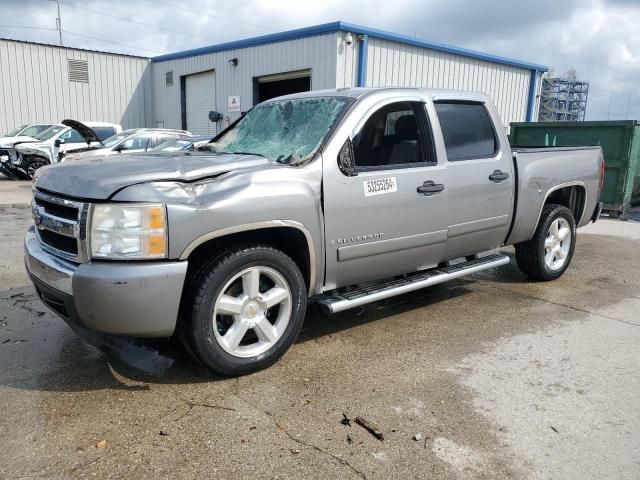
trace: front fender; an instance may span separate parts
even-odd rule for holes
[[[219,177],[190,183],[176,182],[153,182],[127,187],[113,196],[112,201],[148,201],[166,203],[169,234],[169,258],[174,259],[186,259],[197,246],[211,239],[234,233],[272,227],[287,226],[301,230],[307,240],[312,268],[315,274],[311,282],[320,286],[324,267],[324,250],[323,221],[321,205],[321,158],[298,167],[285,166],[260,170],[230,172]]]

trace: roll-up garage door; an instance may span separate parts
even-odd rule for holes
[[[191,133],[206,135],[210,134],[213,136],[216,132],[216,124],[210,121],[208,117],[210,111],[215,111],[215,71],[209,71],[201,73],[185,76],[185,89],[186,127]]]

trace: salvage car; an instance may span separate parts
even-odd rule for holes
[[[23,125],[15,129],[0,137],[0,150],[7,148],[12,148],[17,143],[23,142],[38,141],[33,137],[36,135],[52,126],[52,124],[32,124],[28,125]]]
[[[34,137],[53,125],[49,124],[32,124],[30,125],[23,125],[9,132],[0,138],[0,172],[11,178],[16,178],[9,165],[12,159],[16,157],[14,149],[15,145],[20,143],[37,142],[38,140]]]
[[[60,161],[72,160],[76,160],[93,156],[106,156],[123,153],[123,152],[130,153],[144,152],[150,150],[167,141],[174,141],[178,138],[191,136],[190,132],[184,130],[151,128],[139,128],[135,129],[129,129],[103,140],[100,145],[94,145],[84,148],[76,150],[72,153],[63,155]]]
[[[276,98],[259,104],[217,137],[207,152],[178,152],[100,157],[46,167],[36,173],[32,208],[35,223],[25,235],[25,258],[28,271],[41,300],[85,337],[113,353],[115,343],[127,338],[179,336],[191,354],[213,371],[224,375],[244,375],[273,364],[292,345],[303,323],[308,302],[315,302],[331,314],[510,263],[509,258],[495,249],[514,244],[518,266],[530,279],[547,281],[559,278],[571,264],[576,242],[576,229],[598,219],[604,164],[600,147],[512,149],[494,104],[483,93],[395,88],[316,91]]]
[[[122,131],[121,125],[103,122],[80,122],[75,120],[67,119],[58,124],[53,126],[36,136],[39,141],[26,144],[19,144],[15,146],[15,157],[11,162],[20,173],[27,178],[32,178],[35,171],[45,165],[59,162],[61,155],[94,145],[100,145],[102,141]]]
[[[64,125],[56,124],[36,134],[31,138],[14,143],[13,148],[6,148],[0,158],[0,171],[10,178],[15,180],[32,178],[32,176],[27,173],[30,167],[32,172],[43,165],[47,165],[47,160],[44,155],[39,151],[34,151],[33,158],[29,157],[24,157],[15,149],[18,145],[22,144],[41,143],[46,142],[60,134],[66,128]]]

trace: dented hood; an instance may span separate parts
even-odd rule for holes
[[[41,168],[36,172],[35,187],[46,191],[80,199],[106,200],[118,191],[131,185],[155,181],[178,181],[189,182],[217,176],[235,170],[269,165],[275,162],[259,156],[240,154],[217,154],[205,152],[159,152],[153,153],[125,154],[107,157],[92,157],[71,162],[62,163]]]

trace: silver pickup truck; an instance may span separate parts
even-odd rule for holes
[[[36,173],[32,208],[35,225],[28,230],[25,241],[27,269],[42,300],[79,332],[106,344],[117,339],[178,336],[197,359],[221,375],[241,375],[273,364],[292,345],[302,325],[308,302],[318,302],[327,312],[338,312],[509,263],[509,258],[495,251],[504,245],[515,245],[517,263],[525,275],[536,280],[555,280],[569,267],[575,247],[576,229],[598,219],[604,167],[601,148],[511,149],[495,108],[484,94],[395,88],[334,90],[291,95],[260,103],[207,146],[210,151],[120,155],[117,159],[97,157],[44,168]]]

